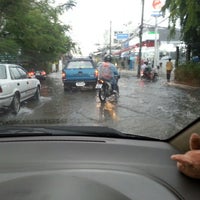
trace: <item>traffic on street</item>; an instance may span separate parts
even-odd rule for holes
[[[132,71],[121,72],[119,83],[119,87],[120,89],[118,102],[106,101],[105,103],[101,103],[95,89],[91,88],[79,89],[79,88],[67,91],[64,91],[61,75],[61,72],[57,72],[49,74],[45,81],[41,82],[41,96],[39,102],[31,101],[24,102],[19,113],[15,116],[8,112],[0,114],[0,121],[5,123],[32,124],[36,124],[38,121],[45,124],[76,125],[108,126],[128,133],[134,129],[134,133],[140,135],[142,134],[147,136],[159,138],[167,138],[180,130],[193,120],[198,117],[200,110],[199,104],[200,96],[200,89],[198,88],[171,83],[166,82],[165,76],[160,76],[157,82],[152,82],[145,80],[138,79]]]

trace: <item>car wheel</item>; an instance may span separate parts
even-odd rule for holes
[[[106,100],[107,89],[104,85],[99,91],[99,98],[101,102],[105,102]]]
[[[41,99],[40,98],[40,88],[38,86],[37,89],[34,95],[34,99],[37,100]]]
[[[95,90],[96,90],[96,84],[94,84],[93,86],[92,84],[92,89]]]
[[[68,91],[73,89],[72,88],[70,85],[66,85],[65,83],[64,87],[64,91]]]
[[[156,74],[153,79],[154,82],[158,81],[158,76]]]
[[[20,96],[17,94],[15,94],[12,101],[11,106],[11,111],[13,114],[17,114],[19,112],[20,108]]]

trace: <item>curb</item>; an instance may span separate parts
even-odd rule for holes
[[[200,87],[200,86],[193,86],[181,83],[177,83],[176,81],[172,81],[166,84],[169,85],[185,88],[192,89],[199,89]]]

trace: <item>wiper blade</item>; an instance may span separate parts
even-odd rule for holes
[[[149,140],[160,140],[158,139],[148,137],[130,134],[123,133],[117,130],[110,128],[106,127],[92,126],[52,126],[48,127],[44,126],[39,127],[31,126],[23,126],[25,127],[17,126],[11,126],[7,127],[0,127],[0,137],[6,137],[35,136],[78,136],[99,137],[117,138],[128,139]]]

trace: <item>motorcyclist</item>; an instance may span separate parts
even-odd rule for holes
[[[110,54],[106,54],[104,57],[104,62],[103,62],[99,65],[98,69],[99,75],[98,73],[99,79],[101,79],[107,81],[109,81],[110,82],[112,87],[113,93],[118,93],[119,91],[117,83],[119,76],[118,70],[116,69],[115,65],[111,63],[112,61],[112,56]]]
[[[153,80],[153,75],[152,68],[147,64],[149,63],[145,61],[141,67],[141,68],[143,71],[144,75],[150,78],[150,80]]]

